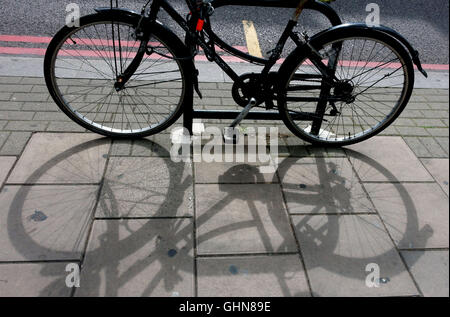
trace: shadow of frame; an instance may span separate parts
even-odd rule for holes
[[[212,230],[201,236],[194,236],[194,220],[188,216],[177,217],[176,214],[167,214],[167,207],[162,215],[157,213],[151,218],[130,217],[124,216],[116,218],[96,218],[94,209],[91,214],[89,228],[91,230],[92,223],[102,223],[103,227],[96,237],[98,243],[89,242],[88,251],[81,257],[72,260],[82,263],[82,283],[86,289],[76,295],[107,296],[188,296],[195,295],[195,282],[193,276],[196,261],[194,249],[197,241],[209,240],[227,234],[239,235],[239,230],[246,228],[256,229],[264,246],[271,248],[270,253],[286,252],[286,245],[283,241],[275,247],[271,246],[270,238],[258,216],[258,211],[255,207],[255,202],[266,204],[273,223],[284,241],[291,239],[292,233],[279,226],[280,212],[286,212],[280,202],[267,201],[263,195],[247,196],[237,190],[231,190],[206,213],[195,220],[195,227],[199,228],[218,213],[227,212],[227,205],[234,200],[245,200],[253,216],[252,221],[244,221]],[[317,208],[308,214],[302,214],[299,222],[291,222],[301,249],[307,244],[311,244],[320,251],[321,256],[315,262],[307,264],[307,269],[318,267],[352,278],[359,278],[362,274],[354,268],[363,269],[367,263],[384,261],[392,253],[398,252],[395,247],[377,254],[352,256],[352,254],[340,255],[335,252],[338,245],[340,213],[336,211],[330,213],[320,214]],[[9,208],[7,227],[10,238],[16,250],[30,260],[37,253],[55,252],[45,245],[45,241],[35,241],[24,225],[24,218],[21,212],[32,186],[21,186]],[[169,167],[164,201],[170,201],[171,208],[176,208],[183,204],[183,192],[173,190],[184,188],[193,182],[192,178],[184,179],[180,173],[171,173]],[[106,139],[100,139],[81,144],[60,154],[37,169],[29,178],[27,182],[35,183],[49,168],[81,151],[110,141]],[[402,200],[403,207],[407,212],[406,231],[402,239],[406,241],[420,232],[415,207],[407,191],[398,182],[397,190]],[[325,158],[318,155],[312,159],[323,183],[331,181],[341,185],[344,180],[343,176],[335,175],[340,166],[327,163]],[[361,161],[392,179],[392,173],[372,159],[357,152],[346,150],[346,156]],[[274,177],[274,183],[283,182],[291,165],[306,158],[293,157],[283,160]],[[276,272],[276,280],[284,296],[309,295],[301,292],[291,293],[286,281],[290,278],[289,274]],[[101,191],[105,193],[109,201],[107,208],[111,209],[111,215],[117,214],[118,203],[108,182],[103,182]],[[145,141],[145,146],[152,149],[158,148],[157,155],[168,159],[167,151],[157,143]],[[65,284],[65,277],[60,277],[41,291],[42,295],[48,294],[49,290]],[[259,266],[250,275],[274,273],[273,266]],[[392,266],[383,274],[391,277],[401,273],[398,266]],[[245,170],[257,179],[262,178],[258,170],[248,165]],[[322,222],[318,228],[310,225],[310,220],[318,215],[322,216]],[[321,189],[316,189],[314,193],[302,194],[298,199],[305,199],[313,195],[320,199]],[[227,179],[241,168],[234,166],[225,172]],[[40,274],[47,275],[55,274],[52,270],[47,270],[45,264]],[[56,250],[63,259],[70,259],[71,254]],[[95,265],[89,266],[85,265],[88,259],[100,259]],[[206,271],[201,274],[228,274],[231,272]],[[348,197],[337,206],[349,206]],[[283,272],[289,272],[298,268],[284,267]],[[184,281],[186,285],[179,291],[179,285]],[[133,170],[138,170],[143,166],[132,166]],[[97,207],[105,202],[100,200]],[[350,268],[342,271],[342,266]],[[344,214],[350,213],[347,208]],[[289,208],[289,198],[286,202]],[[361,237],[366,233],[360,232]],[[182,162],[173,164],[187,164]],[[353,163],[353,170],[357,169]]]

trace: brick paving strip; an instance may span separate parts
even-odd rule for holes
[[[174,163],[169,156],[170,144],[169,131],[141,140],[110,140],[87,132],[64,116],[50,98],[42,77],[0,77],[0,295],[59,296],[318,296],[448,296],[449,221],[448,198],[449,112],[448,89],[415,89],[411,102],[398,120],[378,137],[344,149],[330,150],[310,146],[290,134],[285,127],[280,126],[279,152],[282,160],[276,173],[263,175],[258,172],[258,163]],[[204,100],[196,99],[196,107],[204,109],[236,109],[230,93],[231,83],[201,83]],[[81,288],[71,290],[65,284],[67,263],[81,264]],[[373,288],[366,287],[366,264],[379,264],[381,285]],[[245,121],[243,125],[274,125],[268,122]],[[205,123],[225,125],[227,121],[212,120]]]

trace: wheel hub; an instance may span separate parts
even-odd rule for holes
[[[124,89],[124,85],[125,83],[122,77],[120,76],[118,76],[118,77],[115,83],[114,82],[114,87],[117,92],[118,92]]]
[[[353,94],[355,86],[353,82],[349,80],[345,80],[337,83],[334,89],[334,93],[336,97],[342,98],[346,103],[350,103],[354,102],[355,98]]]

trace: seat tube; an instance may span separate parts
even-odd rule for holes
[[[150,8],[149,18],[152,22],[156,20],[157,18],[157,16],[164,0],[153,0],[153,1]]]
[[[300,0],[298,5],[291,19],[293,21],[297,22],[300,16],[306,5],[310,0]]]

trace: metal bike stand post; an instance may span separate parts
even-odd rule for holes
[[[193,123],[193,119],[226,119],[233,120],[237,118],[241,113],[241,111],[235,110],[197,110],[193,109],[193,103],[185,105],[183,120],[183,127],[189,132],[192,137],[193,133],[192,131]],[[280,121],[281,119],[278,111],[254,111],[247,114],[244,120],[264,120],[271,121],[269,120]]]
[[[120,7],[118,5],[118,1],[120,0],[115,0],[115,7],[114,4],[114,0],[110,0],[110,8],[112,9]]]
[[[184,105],[183,123],[183,127],[188,131],[191,136],[193,135],[193,119],[222,119],[235,120],[240,115],[242,111],[234,110],[194,110],[193,100]],[[307,4],[306,8],[313,9],[326,17],[332,26],[336,26],[343,23],[337,13],[332,8],[326,4],[321,2],[314,2]],[[267,111],[251,111],[246,115],[244,120],[257,120],[278,121],[282,120],[278,111],[269,110]],[[255,0],[252,4],[252,6],[259,6],[285,8],[296,8],[298,4],[298,0]],[[228,5],[243,5],[239,0],[213,0],[212,5],[216,8]]]

